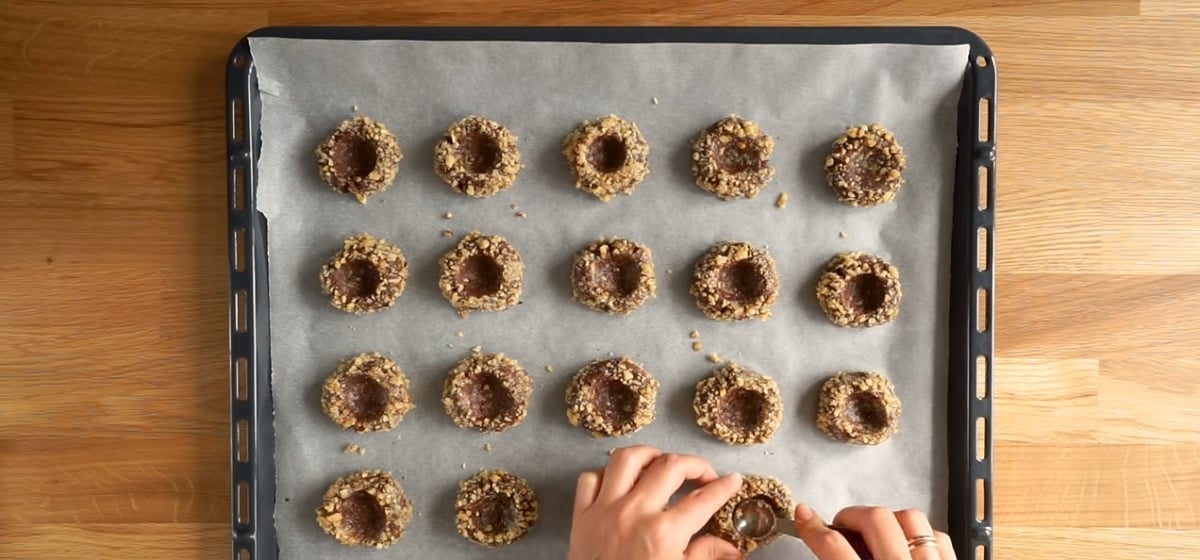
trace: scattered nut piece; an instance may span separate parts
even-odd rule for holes
[[[554,369],[552,365],[547,364],[545,367],[545,371],[551,373],[555,372],[554,371]]]
[[[689,333],[689,337],[692,339],[698,339],[700,338],[700,334],[697,330],[693,330]]]
[[[486,452],[490,453],[492,450],[492,444],[490,443],[485,443],[483,447],[485,451]]]
[[[847,233],[843,231],[839,231],[838,233],[839,237],[843,239],[848,238],[848,234]]]
[[[710,353],[707,358],[707,360],[715,364],[721,364],[725,360],[716,353]]]
[[[652,97],[651,100],[652,104],[657,105],[659,104],[659,101],[657,97]]]
[[[775,204],[775,206],[781,209],[786,207],[789,199],[787,193],[780,193]]]
[[[698,341],[696,341],[692,343],[692,348],[694,352],[698,352],[702,350],[702,343]]]
[[[518,218],[526,218],[527,214],[523,211],[517,211],[514,215]]]

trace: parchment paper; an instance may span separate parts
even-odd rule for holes
[[[641,443],[706,456],[720,472],[733,470],[772,475],[827,517],[848,504],[871,503],[930,510],[935,524],[944,528],[947,485],[945,425],[949,240],[956,110],[968,47],[681,44],[628,45],[497,42],[352,42],[251,38],[263,100],[258,207],[269,219],[270,299],[278,497],[276,519],[281,558],[564,558],[574,483],[581,470],[601,467],[612,447]],[[591,359],[626,354],[645,365],[662,383],[655,423],[630,438],[594,439],[566,422],[563,392],[572,372]],[[786,402],[783,424],[766,446],[730,447],[699,430],[690,407],[694,384],[716,366],[704,359],[711,351],[776,378]],[[516,428],[495,436],[460,430],[447,418],[438,399],[444,375],[474,345],[516,357],[536,379],[529,418]],[[404,539],[386,552],[342,547],[318,529],[313,512],[332,480],[360,468],[383,468],[395,472],[418,511]],[[687,293],[692,266],[711,243],[739,239],[770,248],[784,284],[771,320],[724,324],[705,319]],[[341,359],[367,350],[391,354],[411,379],[417,407],[393,432],[359,435],[341,430],[324,416],[319,405],[320,384]],[[472,228],[508,237],[527,263],[522,306],[460,319],[438,293],[436,260]],[[636,121],[651,146],[651,175],[633,194],[605,204],[575,188],[560,152],[561,141],[580,121],[610,113]],[[518,136],[526,168],[513,188],[489,199],[475,201],[451,192],[432,172],[432,145],[452,122],[471,113],[506,123]],[[695,187],[689,168],[690,144],[702,128],[731,112],[755,121],[776,138],[776,179],[755,199],[723,202]],[[574,252],[598,236],[625,236],[651,246],[659,279],[659,296],[630,317],[612,317],[588,310],[570,299],[569,266]],[[908,155],[907,183],[893,203],[867,210],[839,204],[825,185],[821,162],[846,125],[882,122],[897,134]],[[316,280],[319,268],[349,236],[364,230],[402,246],[412,267],[409,287],[393,309],[355,317],[332,308]],[[844,249],[883,254],[900,268],[904,293],[901,316],[891,325],[863,330],[837,328],[824,318],[814,297],[815,281],[827,260]],[[318,178],[313,150],[354,109],[388,124],[406,153],[395,185],[363,205],[326,187]],[[458,481],[482,468],[504,468],[527,478],[542,499],[541,521],[520,543],[490,552],[456,535],[452,504]],[[880,447],[860,447],[829,441],[814,425],[817,391],[823,379],[840,370],[884,371],[893,380],[904,405],[900,433]],[[754,556],[761,559],[807,558],[801,543],[784,539]],[[699,330],[704,352],[693,352],[688,333]],[[366,456],[343,454],[348,442],[367,448]],[[785,210],[773,205],[784,191],[791,199]]]

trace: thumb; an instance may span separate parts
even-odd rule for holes
[[[684,560],[742,560],[744,556],[734,545],[713,535],[702,535],[691,541],[684,552]]]

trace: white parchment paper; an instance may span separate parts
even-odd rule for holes
[[[801,499],[827,516],[852,503],[928,509],[936,525],[944,528],[947,493],[945,409],[950,228],[957,102],[967,57],[967,46],[859,45],[614,44],[491,42],[331,41],[256,38],[250,40],[263,100],[258,207],[269,219],[271,338],[277,455],[276,521],[282,558],[564,558],[574,483],[579,471],[603,466],[612,447],[640,443],[706,456],[722,472],[736,470],[779,477]],[[630,438],[596,440],[566,422],[563,393],[571,373],[591,359],[626,354],[645,365],[662,383],[655,423]],[[775,377],[785,399],[785,417],[773,440],[762,446],[729,447],[698,429],[690,407],[694,383],[716,367],[704,359],[710,351]],[[474,345],[516,357],[536,379],[531,409],[525,423],[500,435],[458,430],[438,403],[444,375]],[[384,551],[344,548],[318,529],[313,512],[332,480],[360,468],[388,468],[398,477],[418,512],[403,541]],[[687,293],[692,265],[711,244],[737,239],[770,248],[784,286],[770,321],[721,324],[703,317]],[[411,379],[417,407],[393,432],[359,435],[340,430],[321,413],[320,384],[341,359],[366,350],[392,355]],[[504,312],[458,317],[438,293],[436,260],[471,229],[507,236],[527,262],[523,304]],[[651,175],[633,194],[605,204],[575,189],[559,150],[562,139],[581,121],[610,113],[636,121],[651,146]],[[690,144],[702,128],[731,112],[755,121],[776,138],[775,180],[756,199],[722,202],[694,186],[689,167]],[[526,167],[513,188],[489,199],[469,199],[451,192],[432,172],[432,147],[450,123],[472,113],[504,122],[517,135]],[[659,278],[659,297],[631,316],[610,318],[571,301],[568,268],[574,252],[598,236],[626,236],[651,246]],[[880,121],[895,132],[908,154],[907,183],[892,204],[863,210],[838,203],[824,182],[822,164],[832,142],[849,125]],[[904,293],[901,316],[893,324],[865,330],[840,329],[825,320],[814,298],[815,282],[826,260],[845,249],[881,254],[900,267]],[[353,316],[334,309],[320,291],[317,271],[349,235],[365,231],[400,245],[411,263],[410,285],[395,307],[372,315]],[[319,181],[313,150],[354,109],[383,122],[396,134],[406,156],[394,186],[364,206]],[[505,468],[528,479],[541,498],[542,518],[524,541],[490,552],[459,537],[454,529],[453,500],[457,482],[482,468]],[[876,448],[830,442],[814,425],[817,389],[825,378],[841,369],[884,371],[895,383],[904,405],[900,434]],[[809,557],[800,542],[782,539],[755,558],[790,559]],[[688,333],[699,330],[705,351],[693,353]],[[343,454],[348,442],[367,448],[366,456]],[[781,192],[791,197],[785,210],[773,205]]]

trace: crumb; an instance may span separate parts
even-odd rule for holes
[[[344,449],[344,453],[348,454],[352,454],[365,455],[366,449],[355,444],[347,444]]]
[[[616,449],[617,448],[610,448],[607,452],[607,453],[609,456],[613,455]]]
[[[667,272],[669,274],[673,274],[673,269],[668,269]]]
[[[720,364],[725,361],[716,353],[710,353],[707,358],[711,363]]]
[[[441,231],[441,236],[445,238],[448,238],[453,237],[454,233],[453,231],[448,229],[445,229]]]
[[[465,462],[461,464],[461,468],[464,470],[468,469],[467,468],[467,464]]]
[[[517,204],[513,203],[514,204],[510,204],[510,209],[514,211],[520,210]]]
[[[476,345],[471,348],[472,352],[477,354],[482,352],[482,348],[480,345]]]
[[[653,105],[658,105],[659,103],[659,101],[657,97],[653,97],[652,96],[651,101]]]
[[[517,211],[514,215],[518,218],[526,218],[527,214],[523,211]]]
[[[457,332],[456,331],[456,336],[460,338],[462,338],[465,336],[463,332],[461,331]]]
[[[698,352],[702,350],[702,343],[698,341],[696,341],[692,343],[692,349],[694,352]]]
[[[780,193],[776,201],[775,206],[781,209],[786,207],[788,202],[788,197],[787,193]]]
[[[484,451],[490,453],[492,450],[492,444],[490,443],[485,443],[483,447]]]
[[[698,339],[700,338],[700,334],[697,330],[693,330],[689,333],[689,337],[692,339]]]
[[[399,434],[398,433],[395,437],[395,440],[399,441],[403,437]]]
[[[610,351],[608,353],[609,358],[615,355],[614,352]]]
[[[838,233],[839,237],[843,239],[848,238],[848,234],[847,233],[843,231],[839,231]]]
[[[555,372],[554,371],[554,369],[552,365],[547,364],[545,367],[545,371],[551,373]]]
[[[353,105],[352,107],[352,111],[354,112],[358,112],[359,110],[359,109],[358,105]]]
[[[448,211],[444,214],[444,218],[447,219],[452,219],[453,217],[453,213]]]

